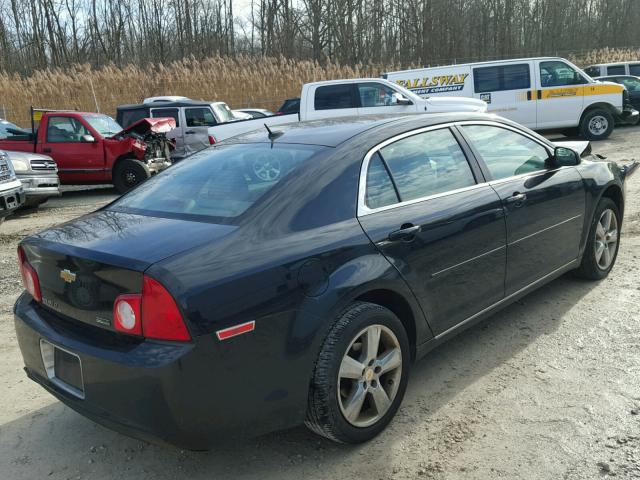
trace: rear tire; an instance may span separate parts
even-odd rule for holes
[[[145,164],[135,159],[128,158],[119,161],[114,168],[113,173],[113,184],[120,194],[124,194],[139,184],[148,179],[151,175],[149,169]]]
[[[615,126],[615,121],[613,115],[608,110],[601,108],[596,108],[589,111],[583,116],[579,127],[581,136],[586,139],[591,141],[604,140],[610,136]]]
[[[372,303],[356,302],[343,311],[325,339],[318,358],[311,383],[305,425],[316,433],[337,442],[354,444],[370,440],[383,430],[395,415],[405,393],[410,365],[409,342],[402,322],[388,309]]]
[[[575,272],[579,277],[591,280],[600,280],[605,278],[614,266],[619,248],[621,219],[618,207],[610,198],[605,197],[601,199],[595,211],[590,227],[587,241],[581,264]]]

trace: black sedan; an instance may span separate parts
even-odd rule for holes
[[[531,131],[498,117],[475,114],[429,115],[388,118],[341,119],[284,126],[278,132],[258,131],[208,149],[163,172],[101,210],[22,240],[18,250],[25,289],[15,305],[15,325],[27,375],[70,407],[101,424],[140,438],[161,440],[192,449],[207,448],[231,435],[255,435],[304,423],[314,431],[338,442],[358,443],[372,438],[389,424],[403,398],[412,363],[441,342],[569,270],[594,281],[606,277],[615,263],[624,208],[624,181],[630,170],[612,163],[579,158],[584,146],[558,147]],[[270,175],[255,177],[257,164]]]
[[[640,77],[631,75],[617,75],[613,76],[606,76],[595,78],[598,80],[613,82],[623,85],[625,88],[629,104],[636,110],[640,110]],[[640,116],[639,118],[635,123],[640,122]]]

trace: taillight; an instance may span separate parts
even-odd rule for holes
[[[215,137],[212,135],[208,135],[208,138],[210,145],[214,145],[216,142]]]
[[[140,335],[146,338],[173,341],[189,341],[191,338],[175,301],[171,295],[159,282],[152,278],[144,276],[142,294],[126,294],[118,296],[114,304],[114,328],[121,332],[134,335]]]
[[[38,275],[34,268],[29,263],[22,247],[18,247],[18,254],[20,270],[24,287],[27,291],[36,301],[41,302],[42,298]]]

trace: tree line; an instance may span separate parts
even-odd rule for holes
[[[187,57],[199,59],[215,56],[271,56],[345,64],[390,64],[409,65],[438,64],[515,56],[554,55],[605,47],[626,47],[640,45],[640,2],[636,0],[241,0],[226,0],[0,0],[0,72],[28,74],[36,70],[65,67],[72,64],[87,64],[96,67],[112,64],[117,66],[163,64]]]

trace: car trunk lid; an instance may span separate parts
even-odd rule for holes
[[[143,272],[154,263],[207,242],[213,242],[236,228],[231,226],[138,215],[104,210],[50,229],[25,240],[21,245],[31,266],[36,270],[40,284],[43,307],[68,319],[113,331],[113,303],[120,294],[141,293]]]

